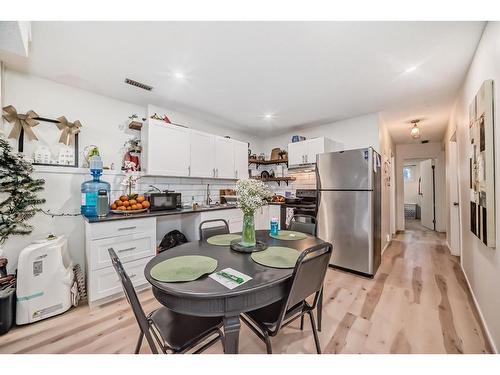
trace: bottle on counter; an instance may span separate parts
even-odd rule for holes
[[[100,189],[98,190],[97,201],[96,210],[98,218],[99,217],[106,217],[110,211],[109,207],[110,207],[109,197],[108,193],[106,189]]]
[[[278,235],[279,228],[278,227],[278,218],[274,217],[271,219],[270,226],[270,234],[273,235]]]
[[[90,158],[90,171],[92,176],[92,180],[83,182],[81,186],[81,214],[87,217],[94,217],[98,216],[97,210],[98,194],[99,190],[105,190],[107,194],[108,205],[109,207],[110,183],[100,180],[103,168],[103,164],[100,156],[95,155]]]

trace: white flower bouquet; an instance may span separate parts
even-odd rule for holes
[[[246,214],[253,214],[257,208],[258,208],[268,203],[266,199],[270,199],[273,195],[272,192],[267,185],[260,181],[253,179],[247,179],[243,180],[238,180],[236,185],[237,205]]]

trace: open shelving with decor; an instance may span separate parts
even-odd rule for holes
[[[288,166],[288,159],[274,159],[268,160],[250,159],[250,157],[248,161],[249,167],[252,163],[253,164],[257,167],[255,168],[258,169],[259,165],[269,165],[276,164],[274,165],[282,164],[286,164],[287,168]]]
[[[288,185],[290,181],[294,181],[297,179],[294,177],[272,177],[264,178],[256,176],[251,178],[264,182],[277,182],[278,186],[282,185],[281,184],[281,182],[284,182]]]

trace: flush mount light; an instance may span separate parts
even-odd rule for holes
[[[409,73],[414,72],[417,68],[417,66],[412,66],[408,68],[403,72],[405,73]]]
[[[180,72],[175,72],[174,71],[173,76],[176,78],[181,80],[185,78],[185,77],[184,73]]]
[[[264,115],[264,118],[267,119],[271,119],[275,116],[273,114],[269,113],[268,113]]]
[[[412,120],[411,122],[413,125],[412,130],[411,128],[410,135],[415,139],[419,139],[420,137],[420,130],[418,126],[418,125],[420,121],[419,119],[415,119],[417,120]]]

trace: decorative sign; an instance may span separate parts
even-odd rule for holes
[[[495,193],[494,156],[494,124],[493,101],[493,80],[486,80],[482,85],[469,107],[469,136],[470,146],[469,150],[470,202],[470,230],[486,245],[492,248],[496,248],[495,215]]]

